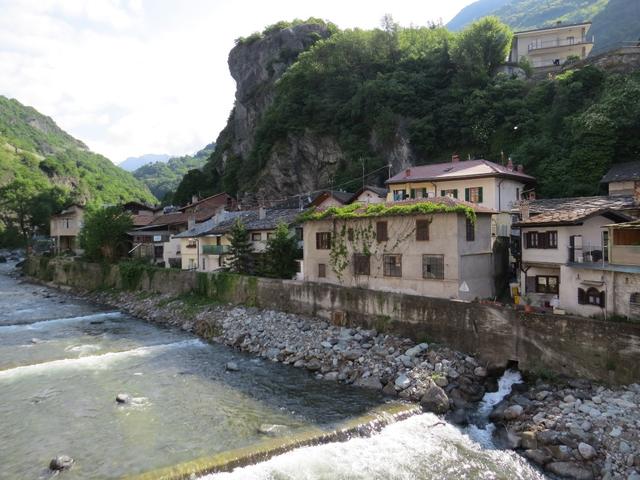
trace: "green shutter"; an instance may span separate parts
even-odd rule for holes
[[[458,197],[458,189],[454,189],[453,192],[453,196],[456,200]]]
[[[465,201],[469,202],[470,195],[469,188],[465,188]]]
[[[443,190],[441,190],[441,195],[439,196],[444,197],[445,195],[445,191]]]
[[[483,187],[479,187],[478,192],[478,199],[479,199],[478,203],[482,203],[483,201]]]

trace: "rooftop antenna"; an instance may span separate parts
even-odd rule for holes
[[[362,187],[364,191],[365,185],[365,162],[364,158],[361,158],[362,168]]]

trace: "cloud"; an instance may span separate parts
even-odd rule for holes
[[[226,60],[234,39],[251,33],[279,20],[315,16],[330,19],[343,27],[374,27],[389,9],[402,24],[422,24],[450,13],[449,17],[470,0],[452,0],[443,8],[442,2],[399,0],[393,5],[377,0],[366,2],[327,0],[322,4],[285,0],[270,2],[239,2],[228,0],[192,0],[188,2],[171,0],[0,0],[0,94],[13,97],[52,117],[61,127],[113,161],[119,162],[128,157],[153,152],[177,155],[193,152],[214,140],[224,126],[233,102],[235,85],[228,72]]]

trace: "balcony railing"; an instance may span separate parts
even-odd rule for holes
[[[578,45],[588,43],[592,43],[585,36],[580,38],[566,39],[559,39],[544,41],[537,41],[528,45],[528,51],[530,52],[536,50],[548,48],[560,47],[565,46]]]
[[[606,246],[605,248],[600,244],[584,244],[577,246],[568,246],[568,263],[589,263],[608,262],[608,252]]]
[[[227,245],[203,245],[202,249],[202,253],[205,255],[220,255],[225,254],[229,252],[229,246]]]

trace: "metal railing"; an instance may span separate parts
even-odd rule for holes
[[[568,246],[568,263],[591,263],[608,262],[608,252],[606,247],[604,247],[600,244],[595,244],[585,243],[581,245]]]
[[[569,39],[559,39],[544,41],[537,41],[528,45],[528,51],[530,52],[535,50],[565,46],[580,45],[580,44],[593,43],[585,37]]]

